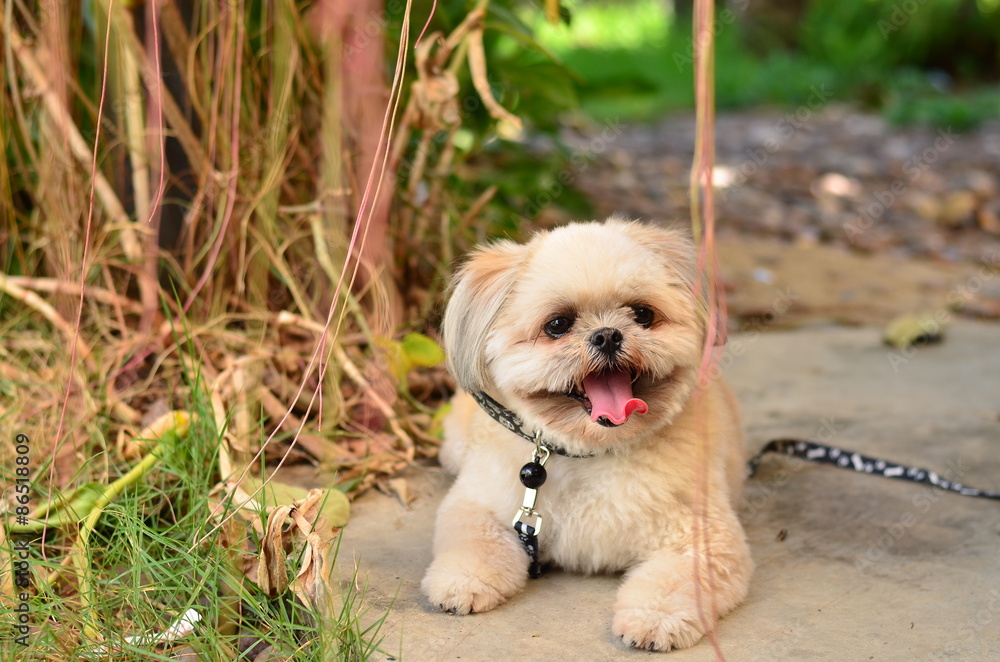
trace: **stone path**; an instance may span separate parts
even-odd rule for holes
[[[1000,503],[951,495],[925,487],[817,466],[801,466],[775,457],[749,482],[742,514],[757,566],[750,595],[744,606],[721,622],[717,645],[727,661],[742,662],[784,660],[971,661],[1000,659]],[[903,354],[881,344],[877,329],[826,327],[733,336],[726,370],[743,404],[749,451],[778,436],[805,436],[904,463],[920,465],[970,485],[1000,491],[1000,325],[963,322],[950,329],[943,343]],[[413,467],[403,476],[414,499],[407,509],[396,499],[373,491],[357,500],[341,549],[340,571],[348,577],[357,559],[373,618],[392,606],[382,630],[384,654],[376,660],[492,662],[505,660],[592,662],[644,659],[661,655],[627,650],[612,640],[609,624],[617,577],[582,577],[557,572],[530,583],[526,590],[494,612],[463,617],[444,615],[424,604],[418,586],[429,560],[435,508],[451,480],[436,467]],[[717,659],[708,639],[691,649],[669,653],[670,660],[705,661]]]

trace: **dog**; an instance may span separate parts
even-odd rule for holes
[[[611,630],[628,647],[662,651],[694,645],[746,596],[754,564],[736,511],[746,473],[741,427],[736,400],[721,378],[698,381],[708,318],[692,243],[682,232],[613,217],[603,222],[574,223],[537,234],[524,245],[504,240],[476,249],[455,274],[441,329],[449,366],[460,388],[453,399],[439,456],[444,468],[458,475],[438,511],[432,560],[421,586],[431,605],[455,614],[489,611],[527,586],[532,552],[510,524],[519,513],[541,515],[535,551],[540,561],[577,573],[625,572],[614,603]],[[474,394],[483,394],[518,419],[529,434],[540,433],[535,446],[478,405]],[[538,501],[530,509],[519,473],[525,463],[543,464],[547,480],[533,493]]]

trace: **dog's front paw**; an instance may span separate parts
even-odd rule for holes
[[[496,607],[519,590],[525,584],[524,580],[518,581],[516,577],[505,576],[494,568],[473,565],[445,557],[436,558],[429,568],[422,582],[422,588],[430,603],[439,607],[442,611],[462,615],[472,612],[486,612]]]
[[[675,613],[665,613],[655,609],[637,608],[619,608],[615,613],[612,625],[612,631],[625,645],[640,649],[660,651],[690,647],[700,640],[704,633],[696,614],[683,612]]]

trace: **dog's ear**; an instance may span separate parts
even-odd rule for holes
[[[688,233],[678,229],[661,227],[630,222],[626,230],[638,241],[652,250],[670,270],[674,272],[693,297],[695,310],[703,334],[708,331],[707,326],[710,319],[708,297],[710,283],[706,273],[702,273],[699,269],[697,259],[698,250]],[[726,335],[725,320],[717,318],[718,327],[715,331],[714,345],[720,346],[726,344]],[[719,302],[715,302],[718,311]]]
[[[688,233],[678,229],[625,221],[617,216],[610,220],[623,222],[625,232],[631,236],[641,245],[651,250],[670,271],[674,272],[685,286],[693,289],[699,278],[696,262],[696,249]]]
[[[486,347],[494,325],[517,280],[517,275],[528,252],[527,247],[508,241],[502,241],[477,249],[457,272],[451,286],[451,292],[443,320],[443,340],[450,370],[462,388],[470,392],[489,389],[492,383],[487,370]]]

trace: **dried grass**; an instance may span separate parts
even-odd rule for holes
[[[354,495],[420,458],[437,453],[431,413],[453,387],[440,367],[422,368],[410,387],[398,382],[389,366],[403,330],[424,330],[453,248],[452,235],[464,236],[474,214],[461,215],[444,182],[453,168],[457,85],[437,90],[434,103],[419,101],[421,86],[473,63],[480,78],[486,65],[467,48],[481,30],[481,8],[448,39],[432,33],[413,45],[406,21],[392,88],[383,83],[385,42],[369,29],[385,27],[380,3],[319,0],[305,8],[291,0],[260,4],[244,0],[231,3],[93,1],[82,10],[61,2],[4,2],[0,144],[7,146],[0,173],[0,254],[5,262],[0,281],[0,435],[26,434],[31,440],[34,500],[70,495],[86,484],[116,485],[122,475],[162,483],[159,453],[143,456],[141,473],[135,473],[140,430],[173,409],[199,417],[200,443],[212,447],[209,469],[217,484],[232,492],[243,475],[267,475],[284,464],[313,465],[315,481],[334,480]],[[98,508],[80,536],[58,526],[46,533],[43,554],[66,561],[73,549],[74,572],[50,572],[47,587],[87,601],[94,579],[87,565],[101,544],[90,537],[102,513]],[[63,611],[58,637],[101,639],[93,620],[73,618]],[[188,507],[195,495],[165,487],[155,512]],[[201,541],[235,526],[228,517],[204,520]],[[414,82],[401,80],[414,53],[422,72]],[[409,187],[396,187],[396,171],[406,164]],[[10,446],[3,445],[0,463],[10,467]]]
[[[2,418],[4,427],[45,439],[58,461],[50,468],[51,488],[68,488],[93,454],[93,441],[131,432],[162,403],[184,403],[188,371],[195,368],[210,379],[237,429],[230,430],[249,459],[278,424],[276,401],[308,430],[351,456],[357,439],[389,432],[398,460],[385,465],[358,457],[375,475],[391,473],[416,456],[435,453],[426,431],[412,429],[409,407],[386,378],[376,339],[397,334],[409,312],[429,313],[434,292],[406,292],[392,258],[419,246],[437,273],[454,252],[447,236],[429,241],[447,217],[440,183],[449,172],[453,152],[430,144],[434,126],[459,126],[443,107],[421,106],[407,85],[388,90],[381,81],[383,44],[379,38],[358,42],[380,17],[378,3],[316,2],[303,13],[294,2],[276,2],[269,11],[243,4],[163,3],[156,12],[106,0],[91,5],[97,29],[89,33],[63,5],[7,3],[2,27],[6,40],[5,138],[10,146],[5,164],[15,184],[4,187],[2,239],[6,260],[3,280],[6,372],[18,378]],[[451,39],[454,73],[482,16],[477,10]],[[399,192],[398,218],[390,211],[395,171],[401,162],[415,165],[409,190]],[[395,129],[391,159],[381,110],[408,98]],[[34,333],[45,366],[22,343],[27,332]],[[180,344],[191,344],[199,365],[186,365]],[[44,413],[25,399],[27,392],[44,393]],[[65,399],[69,405],[62,426],[51,405]],[[449,389],[443,375],[431,370],[440,397]],[[415,202],[420,181],[430,181],[434,191]],[[405,240],[393,242],[390,220],[396,218]],[[427,35],[420,48],[439,49],[438,35]],[[449,53],[437,50],[436,76]],[[97,62],[70,54],[96,52]],[[414,134],[425,148],[411,151]]]

